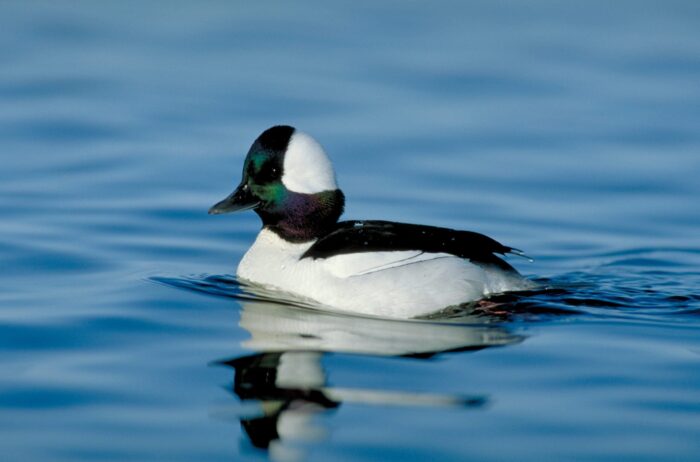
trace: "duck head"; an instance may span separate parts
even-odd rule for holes
[[[220,214],[253,209],[260,217],[264,227],[271,230],[287,241],[298,243],[312,241],[325,233],[336,223],[344,209],[344,195],[337,185],[333,167],[322,146],[308,134],[301,132],[290,126],[274,126],[264,131],[252,144],[244,162],[241,182],[232,193],[209,209],[209,214]]]

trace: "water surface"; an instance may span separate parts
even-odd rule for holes
[[[434,5],[402,2],[232,4],[227,2],[9,2],[0,3],[0,266],[0,436],[4,461],[445,460],[697,460],[700,452],[700,106],[700,8],[696,2],[446,2]],[[212,218],[205,211],[238,183],[243,156],[257,133],[276,123],[291,123],[316,136],[329,151],[348,201],[346,218],[386,219],[476,230],[527,252],[535,261],[510,260],[524,273],[550,288],[536,293],[498,298],[499,309],[417,321],[391,321],[331,314],[249,297],[231,274],[260,227],[254,213]]]

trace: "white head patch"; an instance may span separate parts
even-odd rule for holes
[[[331,163],[324,150],[320,144],[308,134],[295,130],[288,144],[284,159],[282,182],[288,190],[299,193],[312,194],[337,189],[335,174]]]

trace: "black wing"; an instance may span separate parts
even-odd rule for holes
[[[508,253],[522,255],[521,251],[503,245],[491,238],[479,233],[438,227],[373,220],[365,221],[346,221],[337,223],[329,233],[318,239],[300,258],[327,258],[335,255],[379,251],[398,251],[415,250],[430,253],[448,253],[478,263],[495,265],[507,271],[515,271],[513,267],[494,254],[504,255]]]

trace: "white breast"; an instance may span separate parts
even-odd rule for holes
[[[522,290],[528,287],[528,282],[516,275],[508,274],[496,268],[484,268],[463,259],[447,254],[433,254],[414,251],[380,252],[346,254],[323,259],[299,258],[313,243],[293,244],[285,241],[269,230],[262,230],[240,264],[236,273],[242,279],[314,300],[329,309],[398,318],[406,318],[429,314],[450,306],[481,299],[490,294],[514,290]]]

